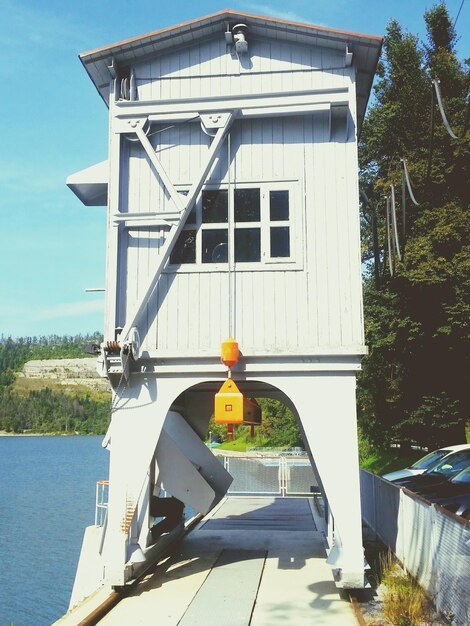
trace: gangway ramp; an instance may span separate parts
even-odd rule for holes
[[[144,626],[157,623],[161,626],[273,626],[279,624],[330,626],[358,626],[351,604],[341,598],[332,578],[331,570],[325,561],[325,551],[322,534],[316,529],[312,512],[311,499],[304,498],[246,497],[228,497],[192,531],[186,535],[176,550],[135,586],[131,593],[117,604],[99,623],[103,626],[119,626],[125,624]]]

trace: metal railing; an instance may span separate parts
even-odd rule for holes
[[[435,603],[436,609],[450,619],[453,626],[468,626],[470,622],[470,604],[469,600],[470,578],[470,523],[442,508],[394,484],[361,469],[361,498],[363,519],[384,544],[390,548],[409,573],[415,577]]]
[[[109,480],[101,480],[96,482],[95,514],[95,526],[103,526],[105,522],[107,514],[108,503],[109,487]]]
[[[318,484],[309,461],[307,457],[283,456],[221,456],[217,457],[234,479],[226,495],[246,495],[287,497],[292,496],[300,497],[311,496],[319,491]],[[109,480],[99,480],[96,485],[95,520],[95,525],[101,526],[105,524],[108,504],[109,486]]]
[[[306,457],[306,453],[304,449],[300,447],[294,447],[290,448],[280,447],[255,446],[251,447],[247,447],[246,452],[249,454],[269,454],[273,455],[301,457]]]
[[[295,496],[309,496],[318,491],[318,484],[308,458],[298,458],[279,456],[256,455],[258,456],[222,456],[224,466],[234,479],[228,491],[228,495],[252,495],[267,496],[274,495],[282,497]]]

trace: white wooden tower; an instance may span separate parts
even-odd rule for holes
[[[169,536],[179,530],[180,501],[205,514],[224,496],[231,479],[202,442],[213,409],[214,395],[228,374],[220,359],[220,345],[230,334],[239,342],[240,356],[232,377],[246,395],[281,399],[296,415],[335,524],[329,560],[344,588],[364,586],[354,379],[365,351],[362,314],[358,192],[357,139],[381,46],[381,38],[226,10],[218,13],[85,53],[79,57],[109,109],[109,160],[70,176],[67,183],[86,205],[108,205],[105,341],[102,347],[102,367],[113,388],[112,422],[105,441],[110,450],[110,496],[107,524],[97,546],[88,545],[89,559],[108,583],[120,586],[133,577]],[[174,498],[158,498],[162,485]]]

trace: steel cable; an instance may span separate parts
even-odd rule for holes
[[[409,192],[410,198],[415,206],[419,206],[419,204],[416,200],[412,190],[411,183],[407,167],[406,161],[403,157],[401,160],[403,164],[403,169],[407,187]]]
[[[386,233],[387,241],[386,239],[388,258],[388,262],[389,266],[390,274],[393,278],[393,262],[392,255],[393,253],[391,243],[390,219],[390,197],[386,197]]]
[[[390,185],[391,191],[391,199],[390,203],[391,211],[391,216],[393,235],[394,242],[397,255],[398,258],[401,262],[402,258],[398,238],[398,233],[396,216],[396,212],[395,193],[394,185]]]
[[[452,139],[459,139],[453,132],[450,126],[445,113],[442,101],[439,85],[439,80],[433,80],[432,82],[434,86],[435,90],[439,108],[444,125],[448,133]]]

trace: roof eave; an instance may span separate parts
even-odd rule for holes
[[[228,20],[243,20],[258,23],[258,28],[267,28],[277,30],[289,39],[290,29],[293,35],[300,33],[305,36],[312,37],[317,45],[320,38],[322,45],[335,47],[346,44],[356,47],[373,49],[373,55],[366,67],[358,67],[359,70],[367,69],[371,79],[364,83],[368,93],[364,108],[360,107],[358,114],[359,122],[364,117],[377,64],[380,54],[383,38],[378,36],[358,33],[253,14],[226,9],[207,16],[191,20],[83,53],[79,57],[95,87],[105,103],[108,107],[110,85],[112,78],[107,66],[112,57],[124,64],[131,63],[130,54],[132,50],[132,61],[154,54],[158,54],[154,47],[159,46],[161,51],[171,48],[176,37],[186,39],[185,46],[198,38],[214,33],[216,28]],[[105,78],[103,71],[107,74]]]

